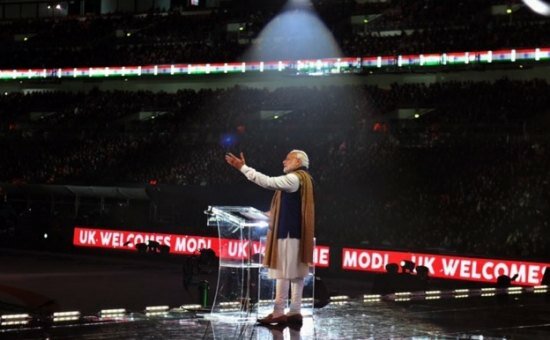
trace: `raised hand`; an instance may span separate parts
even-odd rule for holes
[[[242,166],[246,164],[245,161],[244,154],[241,152],[239,157],[236,156],[231,153],[227,153],[225,156],[225,159],[228,164],[239,170],[243,167]]]

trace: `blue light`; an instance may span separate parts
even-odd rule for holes
[[[227,134],[222,134],[220,138],[220,145],[226,149],[231,147],[235,145],[237,141],[237,137],[234,134],[230,133],[225,133]]]

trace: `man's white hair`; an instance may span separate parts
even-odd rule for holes
[[[289,153],[296,153],[297,158],[301,161],[301,165],[306,168],[309,168],[309,158],[305,151],[294,149],[296,150],[293,150]]]

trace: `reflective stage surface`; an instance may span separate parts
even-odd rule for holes
[[[490,339],[494,338],[517,339],[550,339],[550,312],[548,295],[525,294],[518,296],[473,297],[461,299],[445,299],[426,301],[390,302],[364,302],[356,299],[346,302],[332,303],[316,311],[314,317],[305,318],[302,327],[261,327],[252,322],[233,322],[211,321],[199,313],[175,309],[164,315],[155,317],[147,317],[143,314],[133,313],[118,319],[102,319],[95,317],[89,317],[78,323],[68,323],[67,325],[37,324],[8,329],[4,328],[0,331],[0,338],[35,339],[70,339],[75,338],[98,339],[361,339],[399,339],[404,338],[427,339]]]
[[[130,257],[125,259],[105,256],[91,256],[9,251],[0,249],[0,339],[319,339],[400,339],[404,338],[427,339],[550,339],[550,302],[548,292],[523,292],[519,294],[491,296],[489,292],[483,297],[464,293],[464,287],[453,287],[453,294],[446,295],[442,293],[439,299],[414,299],[408,301],[363,302],[363,295],[370,292],[369,281],[364,279],[352,281],[341,277],[324,279],[330,296],[347,295],[351,297],[350,301],[334,302],[314,310],[314,316],[305,318],[302,328],[278,327],[267,328],[255,325],[254,320],[247,322],[235,322],[212,321],[208,312],[192,310],[199,301],[198,282],[205,280],[215,282],[216,272],[209,272],[191,278],[189,287],[185,287],[187,277],[182,277],[182,263],[160,260],[153,261]],[[78,311],[77,321],[63,320],[53,322],[53,312]],[[17,325],[18,319],[6,319],[6,315],[20,315],[28,312],[27,325]],[[99,312],[106,309],[123,310],[121,317],[104,316]],[[161,311],[152,311],[148,306],[164,306]],[[181,304],[196,304],[193,307]]]

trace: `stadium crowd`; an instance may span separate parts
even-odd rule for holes
[[[308,150],[318,189],[318,242],[421,250],[436,249],[481,255],[542,258],[548,254],[550,198],[547,121],[550,87],[545,80],[512,81],[505,78],[494,82],[468,81],[427,84],[393,84],[388,88],[354,85],[315,88],[291,87],[272,90],[246,88],[183,90],[173,93],[142,91],[37,92],[0,94],[0,182],[19,185],[40,184],[201,187],[240,186],[247,181],[227,167],[223,160],[223,153],[244,151],[251,166],[270,174],[280,174],[281,161],[291,148]],[[0,20],[0,69],[217,62],[240,61],[257,42],[261,32],[283,8],[284,0],[264,1],[235,1],[235,7],[191,11],[174,8],[168,12],[89,14],[81,16]],[[463,0],[444,5],[438,0],[409,1],[399,0],[375,2],[314,0],[315,11],[334,36],[344,56],[362,56],[543,47],[550,44],[550,19],[532,13],[521,1]],[[18,219],[7,213],[9,202],[4,190],[0,190],[1,203],[0,234]],[[416,119],[398,119],[400,110],[419,113]],[[334,57],[314,54],[302,57]],[[297,42],[287,37],[289,46]]]
[[[231,8],[191,12],[176,10],[170,12],[135,14],[122,13],[31,19],[14,19],[0,21],[0,42],[2,46],[0,57],[0,69],[24,68],[169,64],[176,63],[231,62],[245,58],[245,52],[257,44],[260,33],[276,16],[282,7],[283,1],[261,1]],[[350,1],[342,1],[338,4],[322,1],[315,2],[316,12],[334,36],[344,55],[352,57],[461,51],[493,50],[511,48],[544,47],[550,43],[550,19],[536,15],[516,1],[508,1],[508,7],[514,9],[511,14],[492,14],[491,7],[497,3],[490,0],[465,0],[443,5],[436,0],[419,1],[392,1],[363,5]],[[312,54],[301,58],[336,57],[333,55],[318,55],[316,50],[310,49]],[[296,44],[296,38],[284,37],[289,45]],[[263,46],[271,45],[264,36]],[[272,37],[279,41],[283,37]]]
[[[454,82],[433,84],[395,84],[386,89],[370,86],[351,86],[316,88],[282,88],[272,91],[237,87],[224,90],[182,90],[172,94],[165,93],[92,90],[87,93],[56,92],[27,94],[11,93],[0,97],[0,146],[5,152],[0,163],[0,182],[20,184],[139,185],[155,184],[214,188],[220,185],[242,185],[246,180],[224,165],[223,153],[244,151],[251,166],[270,174],[280,174],[280,162],[291,148],[303,148],[310,154],[313,174],[318,184],[318,241],[408,249],[435,249],[482,255],[540,258],[547,254],[550,168],[547,155],[549,144],[544,116],[549,106],[549,84],[542,80],[516,81],[503,79],[496,82]],[[394,114],[398,109],[430,109],[417,119],[396,119]],[[415,139],[406,138],[410,134],[424,137]],[[346,226],[333,233],[335,225]]]

